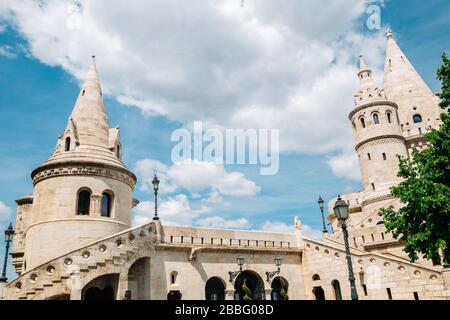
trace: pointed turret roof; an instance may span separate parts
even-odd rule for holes
[[[392,31],[388,30],[386,35],[387,37],[387,44],[384,74],[384,86],[387,96],[391,99],[398,99],[398,96],[412,93],[416,96],[426,96],[430,98],[434,96],[432,92],[422,78],[415,69],[394,39]]]
[[[104,106],[102,91],[96,67],[95,58],[93,55],[89,69],[85,78],[63,134],[59,139],[56,149],[43,166],[57,164],[74,162],[79,163],[98,163],[110,166],[119,167],[128,171],[121,159],[120,154],[117,149],[120,144],[119,128],[110,130],[108,121],[108,117]]]
[[[100,146],[108,146],[109,134],[109,130],[108,117],[105,110],[101,88],[95,62],[95,56],[93,56],[90,67],[80,91],[79,95],[72,112],[71,117],[75,123],[77,130],[80,144]]]
[[[355,99],[355,105],[359,106],[366,103],[366,102],[378,100],[382,100],[385,98],[384,94],[376,84],[372,77],[372,70],[368,68],[364,58],[361,54],[359,60],[359,68],[358,77],[360,81],[360,86],[357,92],[354,97]]]

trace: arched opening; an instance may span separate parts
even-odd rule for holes
[[[360,120],[362,128],[365,128],[366,126],[364,117],[361,117]]]
[[[289,300],[288,291],[289,284],[288,283],[286,279],[282,277],[277,277],[273,279],[271,287],[272,287],[271,299],[274,300]]]
[[[150,300],[150,258],[146,257],[139,259],[132,264],[128,271],[128,290],[130,291],[131,295],[130,299],[135,300]]]
[[[71,142],[71,138],[69,137],[68,136],[65,140],[65,151],[69,151],[70,150]]]
[[[170,291],[167,296],[167,300],[180,300],[182,299],[182,295],[180,291],[176,290],[177,291]]]
[[[379,124],[379,118],[378,114],[374,113],[376,114],[373,114],[373,120],[374,124]]]
[[[247,270],[240,273],[235,282],[235,300],[265,300],[264,287],[264,283],[260,276],[256,273],[252,271]]]
[[[120,151],[121,153],[120,149],[120,145],[117,145],[116,152],[116,157],[120,159],[120,154],[121,156]]]
[[[325,296],[324,291],[321,287],[314,287],[312,291],[315,298],[315,300],[325,300]]]
[[[104,192],[102,193],[101,210],[101,216],[105,217],[109,217],[111,216],[112,200],[113,198],[110,192]]]
[[[206,300],[225,300],[225,285],[223,280],[217,277],[213,277],[207,280],[205,287],[205,296]]]
[[[341,291],[340,284],[338,280],[334,280],[330,283],[332,284],[335,300],[342,300],[342,296]]]
[[[82,300],[115,300],[117,292],[119,278],[119,274],[107,274],[98,277],[90,281],[82,290]]]
[[[179,272],[173,271],[171,274],[170,279],[171,277],[171,284],[176,284],[178,273]]]
[[[413,122],[416,123],[420,123],[422,122],[422,118],[420,114],[417,114],[413,116]]]
[[[54,295],[46,298],[45,300],[70,300],[70,295],[68,294],[56,294],[58,295]]]
[[[391,121],[391,114],[392,113],[388,112],[386,114],[388,122],[389,123],[391,123],[392,119]]]
[[[315,281],[320,280],[320,276],[318,274],[314,274],[312,277],[312,280]]]
[[[89,215],[90,209],[90,207],[91,191],[87,189],[81,189],[78,193],[77,210],[77,214],[80,215]]]

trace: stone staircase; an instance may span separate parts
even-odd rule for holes
[[[129,268],[133,263],[141,257],[148,254],[148,250],[158,242],[157,230],[160,226],[159,223],[151,222],[147,224],[127,230],[95,242],[59,257],[26,272],[6,285],[6,296],[10,299],[23,300],[44,299],[55,295],[79,293],[81,299],[81,290],[90,281],[101,275],[112,273],[118,273],[125,268]]]

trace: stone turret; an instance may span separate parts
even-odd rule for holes
[[[389,188],[399,182],[397,175],[398,169],[398,162],[397,155],[404,157],[408,156],[404,138],[401,131],[398,118],[398,107],[396,103],[386,98],[384,90],[377,86],[372,77],[372,72],[367,66],[362,55],[360,58],[360,69],[358,73],[358,77],[360,81],[360,87],[354,97],[355,104],[354,109],[349,113],[349,118],[352,123],[355,140],[355,149],[358,154],[362,179],[364,188],[363,193],[363,202],[368,203],[372,203],[382,199],[391,192]]]
[[[25,254],[16,264],[16,269],[24,272],[42,263],[83,245],[129,228],[131,224],[132,194],[136,181],[135,175],[127,169],[121,159],[121,149],[119,128],[110,129],[94,58],[90,67],[64,131],[59,138],[54,152],[47,161],[32,172],[34,192],[29,202],[33,207],[20,217],[26,222],[21,234],[25,238],[20,249]]]

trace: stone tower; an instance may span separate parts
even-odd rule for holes
[[[352,123],[355,140],[355,149],[358,154],[363,186],[364,188],[362,197],[363,202],[367,203],[373,203],[381,200],[390,193],[389,188],[399,182],[397,175],[398,169],[398,162],[397,155],[404,157],[408,157],[405,141],[400,125],[398,111],[398,105],[394,102],[386,97],[385,91],[376,85],[372,77],[372,71],[367,67],[363,57],[361,55],[360,60],[360,70],[357,75],[360,81],[360,87],[354,97],[355,107],[349,114],[349,118]]]
[[[106,112],[94,57],[64,131],[59,138],[54,152],[47,161],[32,172],[32,179],[34,186],[33,196],[18,199],[17,229],[13,257],[13,263],[19,273],[30,269],[62,254],[78,248],[83,245],[121,231],[130,227],[133,202],[132,194],[136,181],[135,175],[127,169],[121,159],[121,148],[119,128],[109,128],[108,117]]]

